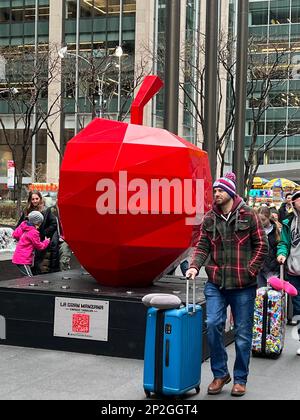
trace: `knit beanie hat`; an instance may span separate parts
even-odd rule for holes
[[[235,180],[236,182],[236,177],[234,173],[230,172],[231,173],[226,173],[225,176],[220,178],[214,182],[213,187],[214,188],[220,188],[224,190],[226,192],[233,198],[235,197],[236,193],[236,187]]]
[[[41,212],[37,211],[33,211],[29,213],[28,218],[29,223],[33,225],[39,225],[43,223],[44,218]]]
[[[300,191],[296,191],[292,196],[292,203],[299,198],[300,198]]]

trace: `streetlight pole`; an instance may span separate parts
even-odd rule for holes
[[[212,178],[215,179],[216,173],[216,165],[217,161],[216,156],[216,149],[217,109],[217,55],[219,22],[219,0],[209,0],[206,4],[206,30],[205,53],[205,101],[204,110],[205,114],[204,137],[203,149],[208,153]]]
[[[123,54],[123,50],[120,44],[116,49],[115,54],[118,58],[118,107],[117,109],[118,115],[117,119],[120,120],[121,108],[121,58]]]
[[[80,0],[77,0],[76,21],[76,61],[75,65],[76,67],[75,72],[76,70],[75,77],[75,131],[74,129],[75,135],[78,133],[78,119],[79,103],[78,105],[79,97],[79,40],[80,20]]]
[[[234,136],[234,150],[233,169],[236,175],[236,179],[237,193],[243,197],[245,193],[244,163],[245,126],[245,112],[247,92],[247,80],[248,58],[248,18],[249,0],[238,0],[237,33],[237,54],[236,59],[237,63],[236,68],[236,112]]]
[[[106,65],[104,69],[102,74],[101,79],[97,76],[98,87],[99,105],[99,117],[102,118],[103,116],[103,90],[104,78],[105,74],[111,63],[110,60]]]
[[[118,107],[117,105],[118,118],[116,119],[120,120],[121,116],[121,81],[121,57],[123,53],[122,48],[122,40],[123,20],[123,0],[120,0],[120,5],[119,24],[119,42],[120,54],[118,54],[119,61],[118,76]]]
[[[35,91],[35,100],[33,114],[33,122],[32,120],[34,133],[32,136],[32,146],[31,167],[31,182],[33,183],[35,182],[36,162],[36,135],[37,113],[37,108],[36,103],[38,99],[36,96],[36,84],[37,80],[35,75],[34,81],[35,85],[34,87]],[[35,0],[35,41],[34,68],[35,73],[36,71],[37,66],[38,44],[38,0]]]
[[[179,80],[180,30],[179,32],[180,24],[180,16],[181,0],[167,0],[166,8],[167,14],[166,42],[165,63],[165,94],[164,99],[165,103],[164,118],[164,128],[176,134],[178,133],[178,100],[179,96],[178,92]]]

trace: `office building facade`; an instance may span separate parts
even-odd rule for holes
[[[130,81],[150,72],[163,76],[164,70],[162,62],[155,59],[159,51],[163,51],[166,34],[166,0],[1,0],[0,5],[0,116],[10,136],[16,129],[14,119],[1,92],[7,89],[4,58],[7,47],[16,53],[31,48],[53,48],[57,53],[62,47],[67,46],[67,53],[58,61],[63,75],[60,81],[48,88],[42,100],[49,106],[57,96],[57,91],[61,92],[59,116],[53,116],[50,125],[54,140],[62,153],[67,142],[76,132],[96,116],[127,119],[134,86]],[[299,65],[297,50],[300,27],[300,0],[249,0],[249,32],[260,48],[258,53],[261,57],[272,56],[273,44],[278,49],[286,48],[287,53],[282,62],[282,71],[278,70],[281,85],[277,84],[275,92],[270,92],[269,97],[272,104],[259,122],[258,131],[258,142],[265,142],[280,127],[292,119],[300,126],[297,104],[300,98],[297,69]],[[203,139],[202,128],[193,103],[200,104],[203,91],[199,87],[199,73],[192,69],[204,65],[204,55],[200,48],[199,33],[205,33],[206,0],[181,0],[181,15],[180,32],[181,58],[189,53],[189,70],[186,63],[180,70],[180,84],[185,87],[185,91],[179,88],[178,134],[200,147]],[[60,157],[47,131],[43,125],[34,140],[34,165],[30,146],[26,163],[25,182],[31,182],[33,171],[36,181],[58,182],[59,175]],[[300,151],[300,136],[296,134],[282,139],[270,151],[260,154],[262,167],[267,169],[272,165],[284,167],[298,163]],[[236,33],[237,9],[237,0],[221,0],[219,14],[216,18],[223,33]],[[161,127],[163,122],[164,96],[162,91],[145,109],[144,124]],[[0,127],[0,184],[6,185],[7,161],[13,158]],[[251,115],[253,109],[247,101],[245,135],[247,153],[253,127]],[[228,101],[222,100],[220,131],[226,123]],[[225,99],[229,92],[225,73],[222,77],[222,94]],[[232,157],[232,141],[227,152],[226,164],[230,165]],[[116,46],[122,46],[123,52],[121,59],[115,57]],[[9,87],[19,89],[18,79]],[[21,122],[17,130],[23,130]],[[291,45],[294,52],[288,52]]]
[[[249,0],[249,23],[250,55],[256,71],[257,77],[261,79],[254,90],[254,94],[248,98],[246,113],[246,151],[249,150],[253,128],[253,113],[257,112],[261,101],[265,101],[266,111],[257,122],[257,143],[262,147],[257,157],[260,163],[259,172],[269,178],[281,176],[300,181],[300,171],[298,167],[300,159],[300,115],[299,111],[300,93],[300,0],[279,0],[255,1]],[[270,90],[261,87],[264,78],[270,86]],[[273,140],[272,146],[268,151],[268,144]]]

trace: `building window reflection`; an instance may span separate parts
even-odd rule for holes
[[[83,18],[102,17],[106,15],[117,16],[120,12],[120,0],[80,0],[80,17]],[[76,19],[77,4],[76,0],[66,0],[66,19]],[[135,15],[136,9],[136,0],[123,0],[123,14],[128,15]]]
[[[249,30],[252,40],[251,55],[254,66],[253,70],[257,81],[257,90],[247,104],[249,109],[248,118],[247,138],[248,146],[252,132],[255,128],[250,116],[252,109],[268,108],[257,125],[256,129],[259,137],[258,141],[262,144],[279,133],[287,136],[275,144],[273,148],[265,156],[264,163],[282,163],[299,159],[300,151],[300,124],[298,110],[300,103],[300,46],[299,42],[300,30],[300,0],[274,0],[260,1],[256,0],[249,3],[249,20],[250,26]],[[271,85],[267,97],[262,97],[259,86],[266,81]]]
[[[35,21],[35,1],[31,0],[32,1],[20,2],[11,2],[12,7],[3,6],[3,2],[0,2],[0,23],[21,23],[29,21]],[[49,2],[44,1],[39,3],[38,8],[39,21],[45,21],[49,20]],[[5,4],[10,3],[8,2],[4,2]]]

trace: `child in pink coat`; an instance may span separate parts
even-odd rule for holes
[[[38,228],[42,223],[44,218],[42,214],[38,211],[32,211],[28,216],[26,221],[22,222],[21,225],[16,228],[13,234],[14,238],[19,241],[13,256],[12,262],[17,265],[23,275],[31,277],[33,276],[31,268],[34,262],[34,249],[43,250],[47,248],[51,240],[47,238],[43,241],[40,240],[40,236]]]

